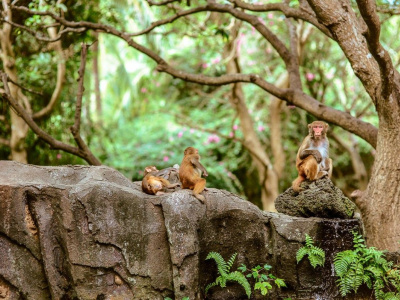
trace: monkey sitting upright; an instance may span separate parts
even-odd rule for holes
[[[144,177],[142,181],[142,191],[148,194],[153,195],[159,195],[164,194],[165,187],[166,188],[174,188],[180,184],[178,183],[171,184],[168,180],[156,175],[160,171],[154,166],[149,166],[145,168],[144,173]]]
[[[189,189],[193,190],[193,195],[204,204],[205,199],[203,195],[199,194],[205,189],[206,181],[202,176],[203,174],[206,178],[209,175],[204,167],[200,162],[200,156],[197,149],[192,147],[189,147],[184,150],[184,157],[182,161],[181,165],[179,169],[179,175],[183,190],[184,189]]]
[[[303,141],[298,151],[296,158],[296,166],[298,173],[298,177],[293,181],[292,185],[293,191],[299,192],[302,190],[300,186],[303,181],[307,180],[313,181],[321,178],[327,175],[331,179],[332,171],[332,161],[329,157],[329,142],[326,136],[329,126],[327,123],[320,121],[315,121],[308,125],[309,133]]]

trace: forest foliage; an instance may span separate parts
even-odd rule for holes
[[[65,82],[59,101],[50,116],[37,122],[39,126],[59,140],[74,143],[69,128],[74,121],[81,42],[89,44],[82,110],[81,134],[96,157],[104,164],[115,168],[133,180],[142,180],[144,167],[155,164],[159,170],[180,163],[186,146],[197,147],[209,174],[207,186],[226,189],[241,195],[258,204],[261,191],[257,172],[248,150],[241,142],[246,134],[242,129],[238,115],[229,100],[232,86],[205,86],[189,83],[157,71],[155,63],[143,54],[127,46],[123,40],[101,33],[96,36],[92,32],[71,33],[62,36],[62,46],[67,56]],[[272,82],[277,82],[286,68],[275,49],[248,24],[240,24],[238,36],[232,39],[233,18],[225,15],[216,16],[205,12],[177,20],[136,39],[151,49],[155,49],[173,65],[184,71],[215,76],[226,73],[226,59],[222,51],[228,43],[234,44],[243,72],[260,74]],[[299,32],[309,32],[301,54],[300,71],[305,91],[321,102],[378,126],[378,120],[371,101],[337,44],[298,19],[296,25]],[[150,6],[145,0],[53,1],[25,1],[18,3],[39,10],[62,10],[66,18],[109,24],[128,32],[139,32],[170,13],[165,7]],[[20,83],[39,93],[29,93],[32,111],[37,111],[48,102],[55,84],[59,58],[46,42],[40,41],[23,28],[13,27],[12,41]],[[374,156],[374,150],[368,143],[336,126],[330,126],[331,154],[334,164],[334,182],[347,193],[361,186],[360,179],[357,175],[352,152],[357,152],[368,177]],[[299,108],[284,104],[278,118],[282,128],[281,133],[285,158],[284,170],[279,182],[280,192],[288,188],[295,177],[295,156],[299,145],[307,132],[307,124],[316,119]],[[272,97],[255,85],[243,84],[243,91],[254,128],[265,152],[275,160],[270,147],[276,142],[271,132],[272,117],[270,107]],[[87,164],[81,159],[63,151],[53,150],[30,130],[26,140],[28,163],[42,165]],[[382,12],[382,42],[395,62],[399,61],[400,42],[398,38],[400,21],[397,16]],[[10,159],[9,137],[11,127],[8,104],[3,98],[0,103],[0,159]],[[259,19],[272,31],[282,36],[289,36],[284,16],[279,12],[269,12]],[[42,17],[22,13],[14,14],[14,21],[38,31],[43,21]],[[94,60],[97,55],[99,69],[101,105],[96,104]],[[390,4],[397,8],[397,2],[380,2],[385,7]],[[96,39],[99,44],[99,54],[93,50]],[[188,3],[177,2],[178,7],[184,8]]]

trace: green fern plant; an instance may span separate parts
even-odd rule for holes
[[[313,239],[307,234],[306,233],[305,240],[306,238],[305,246],[302,247],[297,251],[296,256],[297,263],[298,263],[307,255],[310,262],[310,263],[314,269],[315,268],[319,265],[319,266],[323,266],[325,263],[325,254],[324,250],[314,245]]]
[[[339,278],[337,281],[339,285],[339,289],[342,296],[346,295],[352,291],[356,292],[362,284],[366,284],[368,288],[373,289],[376,300],[400,300],[400,270],[393,268],[393,263],[386,260],[384,252],[376,249],[373,247],[367,248],[364,239],[357,232],[353,232],[353,236],[354,250],[348,250],[337,253],[334,259],[334,266],[336,274]]]
[[[228,261],[227,263],[220,254],[216,252],[210,252],[206,258],[206,260],[210,259],[214,259],[217,265],[218,273],[219,275],[214,282],[207,285],[205,289],[205,293],[206,295],[209,289],[215,286],[219,286],[223,288],[226,287],[226,283],[229,281],[234,281],[238,283],[245,289],[246,294],[250,299],[251,293],[251,287],[246,277],[242,273],[238,271],[230,272],[232,266],[237,255],[235,252]]]

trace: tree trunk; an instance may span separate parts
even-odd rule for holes
[[[25,140],[28,130],[28,126],[25,122],[14,110],[10,109],[11,125],[11,136],[10,140],[11,156],[12,160],[24,163],[27,163],[27,152],[25,146]],[[12,45],[10,37],[12,28],[10,24],[3,22],[3,27],[0,33],[0,40],[2,52],[1,58],[2,60],[5,72],[11,80],[18,83],[17,72],[15,65],[15,55],[12,49]],[[9,83],[11,96],[22,105],[26,107],[29,112],[30,110],[29,103],[27,102],[25,97],[22,93],[21,89],[12,83]],[[9,1],[3,1],[3,6],[4,12],[11,21],[11,11],[8,9]]]
[[[400,207],[399,203],[400,197],[400,158],[399,154],[400,144],[400,75],[394,68],[390,57],[388,53],[379,42],[380,26],[379,16],[377,15],[375,1],[361,0],[357,1],[360,14],[360,20],[351,6],[350,1],[342,0],[337,1],[307,0],[320,21],[329,28],[333,37],[338,43],[349,61],[355,73],[359,77],[375,106],[379,117],[379,128],[377,136],[377,143],[375,161],[369,184],[361,198],[356,201],[362,213],[367,236],[368,245],[391,251],[399,250],[400,232]]]
[[[254,162],[258,172],[260,185],[261,185],[261,200],[263,210],[275,212],[276,211],[274,202],[279,193],[278,177],[272,164],[270,159],[260,141],[254,128],[254,123],[247,107],[241,83],[236,83],[233,85],[231,102],[239,117],[240,121],[240,125],[244,135],[243,145],[249,152]],[[232,30],[232,41],[226,45],[224,56],[232,58],[227,61],[227,74],[233,74],[240,73],[240,68],[237,53],[232,54],[232,52],[237,50],[234,44],[237,40],[240,22],[237,22]]]
[[[400,130],[399,128],[400,120],[399,116],[395,126],[388,126],[381,123],[379,130],[377,150],[376,156],[371,178],[367,189],[363,196],[357,204],[360,206],[367,235],[367,243],[372,246],[382,249],[393,251],[399,250],[400,234],[400,158],[399,154],[400,144]]]

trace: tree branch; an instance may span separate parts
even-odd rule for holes
[[[236,6],[248,10],[256,12],[260,12],[277,11],[281,12],[288,18],[300,19],[309,23],[313,25],[330,38],[332,38],[331,34],[327,27],[320,23],[317,18],[316,18],[308,12],[297,9],[292,8],[289,6],[283,3],[259,4],[254,4],[246,3],[240,0],[229,0]]]
[[[388,99],[393,89],[394,73],[395,71],[393,67],[392,61],[388,52],[384,49],[379,40],[380,36],[380,29],[381,27],[379,18],[376,11],[376,5],[375,1],[367,0],[357,0],[357,4],[360,12],[368,28],[364,35],[366,38],[369,50],[379,65],[381,82],[381,93],[384,99]]]

